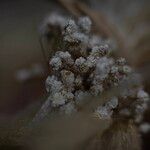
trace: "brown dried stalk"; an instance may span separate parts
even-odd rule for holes
[[[121,120],[115,120],[110,127],[104,132],[102,136],[98,136],[100,135],[98,133],[95,139],[94,137],[92,140],[90,140],[86,150],[121,150],[140,150],[141,144],[141,140],[137,129],[134,124],[131,120],[127,121]],[[100,143],[102,144],[99,144]]]

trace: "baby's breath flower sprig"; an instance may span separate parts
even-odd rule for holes
[[[57,26],[61,30],[62,36],[62,42],[65,46],[62,50],[56,51],[50,59],[49,64],[51,69],[52,69],[51,73],[46,80],[46,89],[49,94],[49,96],[42,108],[46,105],[50,103],[50,108],[58,108],[59,112],[63,112],[66,114],[71,114],[78,111],[78,107],[82,105],[84,100],[89,97],[93,97],[97,96],[102,95],[104,91],[109,91],[112,87],[119,86],[120,82],[133,82],[129,78],[130,74],[133,77],[134,73],[130,66],[128,66],[124,58],[119,58],[117,59],[112,57],[111,54],[112,48],[106,42],[102,41],[100,37],[96,35],[91,35],[91,21],[89,17],[82,17],[75,21],[71,19],[69,20],[59,17],[56,20],[55,16],[50,18],[54,20],[49,20],[49,24],[52,26]],[[102,118],[113,118],[114,115],[120,117],[126,116],[138,122],[141,121],[143,112],[147,107],[147,103],[149,99],[149,95],[138,85],[131,87],[126,86],[120,91],[119,95],[115,95],[109,100],[101,106],[97,106],[97,109],[93,112],[98,114]],[[37,118],[40,116],[40,113],[38,113]]]

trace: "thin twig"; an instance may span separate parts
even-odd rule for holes
[[[39,37],[39,41],[41,49],[41,50],[45,63],[48,68],[49,68],[49,63],[48,65],[49,59],[48,61],[47,55],[44,48],[43,41],[43,36],[41,36]]]

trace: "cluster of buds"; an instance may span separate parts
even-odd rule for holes
[[[112,96],[107,102],[100,106],[97,106],[97,109],[93,112],[102,118],[110,118],[116,116],[123,116],[127,117],[132,118],[136,121],[140,121],[142,119],[142,115],[144,111],[147,107],[147,103],[149,99],[148,95],[142,88],[141,84],[136,84],[130,79],[131,75],[136,81],[136,75],[128,64],[124,58],[113,58],[112,53],[112,49],[108,42],[103,40],[99,36],[90,34],[92,22],[89,17],[82,17],[75,21],[71,19],[69,20],[60,16],[56,17],[52,16],[49,23],[52,26],[58,25],[56,26],[60,28],[63,42],[65,46],[62,50],[57,50],[50,60],[49,63],[51,69],[51,73],[46,80],[46,89],[49,94],[49,96],[42,108],[46,109],[46,105],[52,108],[56,108],[60,111],[69,114],[78,111],[78,108],[83,102],[86,98],[91,97],[91,102],[93,97],[97,96],[101,96],[105,91],[109,91],[111,88],[120,86],[120,83],[131,83],[133,82],[132,86],[126,86],[120,90],[119,89],[119,94]],[[55,19],[54,21],[51,19]]]

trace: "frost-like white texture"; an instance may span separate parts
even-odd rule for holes
[[[109,53],[110,50],[107,44],[99,46],[94,46],[92,49],[91,54],[92,56],[97,57],[103,56]]]
[[[72,34],[72,39],[74,39],[74,41],[80,42],[84,42],[88,41],[88,38],[85,34],[76,32],[77,33]]]
[[[84,42],[88,41],[88,37],[82,33],[74,32],[76,33],[69,33],[65,35],[64,40],[65,41],[75,43],[75,42],[79,43],[80,42]]]
[[[98,114],[98,116],[101,116],[99,117],[104,119],[107,118],[111,118],[111,117],[113,113],[113,109],[115,109],[117,107],[118,103],[118,98],[116,97],[114,97],[104,105],[103,106],[99,106],[96,111],[96,114]]]
[[[149,96],[144,90],[140,89],[137,94],[137,98],[142,100],[146,102],[147,101],[149,100]]]
[[[75,86],[79,88],[81,88],[83,83],[83,78],[79,75],[78,75],[75,80]]]
[[[79,57],[77,60],[76,58],[75,65],[77,68],[77,70],[81,72],[82,73],[83,73],[87,72],[89,68],[86,62],[86,59],[82,57]]]
[[[46,20],[48,24],[55,25],[56,26],[61,25],[62,28],[64,28],[66,24],[66,18],[64,18],[64,17],[59,15],[55,13],[52,13],[49,17],[48,16]]]
[[[79,19],[80,27],[76,24],[74,20],[70,19],[68,22],[68,24],[67,24],[64,32],[63,33],[64,37],[64,41],[72,43],[81,43],[79,42],[87,43],[89,38],[85,33],[86,31],[87,33],[89,29],[90,31],[90,21],[89,23],[88,18],[84,17],[86,18],[83,18]],[[86,26],[84,26],[85,21],[86,22],[89,24]],[[81,28],[82,30],[79,29]]]
[[[52,102],[52,106],[55,107],[61,106],[65,104],[67,101],[73,100],[74,96],[71,92],[68,92],[63,90],[63,91],[55,93],[51,95],[50,95]]]
[[[89,17],[80,17],[78,21],[78,25],[80,26],[81,30],[86,31],[84,32],[89,33],[91,29],[91,25],[92,23]]]
[[[110,67],[113,63],[112,59],[110,59],[106,57],[104,57],[100,58],[97,62],[96,67],[96,74],[100,76],[101,79],[103,79],[107,77],[109,72],[110,72]]]
[[[96,35],[94,35],[90,37],[89,44],[91,47],[98,46],[102,43],[102,39],[98,36]]]
[[[51,96],[52,102],[52,106],[55,107],[62,105],[64,105],[67,100],[65,96],[61,93],[56,93]]]
[[[96,96],[103,92],[104,88],[103,90],[103,85],[98,83],[95,83],[90,89],[90,93],[91,91],[92,95]]]
[[[123,67],[123,72],[128,74],[129,73],[132,71],[131,67],[126,65],[124,66]]]
[[[75,33],[78,31],[78,27],[75,22],[74,20],[70,19],[67,24],[66,29],[66,33],[70,34]]]
[[[49,93],[48,104],[51,102],[51,108],[57,107],[58,109],[66,114],[70,114],[70,113],[78,110],[78,107],[83,106],[87,99],[92,98],[96,96],[101,96],[105,92],[109,92],[111,88],[115,87],[119,88],[118,91],[114,92],[108,101],[101,105],[96,107],[98,108],[94,111],[102,118],[110,118],[114,116],[131,118],[137,122],[141,121],[144,111],[147,107],[147,103],[149,99],[149,96],[142,88],[140,80],[130,67],[126,64],[126,60],[123,58],[114,58],[111,55],[111,49],[107,42],[103,41],[99,36],[90,34],[91,22],[88,17],[82,17],[76,22],[73,20],[66,21],[67,23],[64,29],[61,29],[63,38],[62,41],[65,47],[60,51],[56,51],[50,60],[50,64],[51,72],[50,76],[46,79],[46,88]]]
[[[53,57],[50,62],[49,64],[53,67],[56,69],[54,70],[57,70],[61,68],[62,64],[62,62],[60,58],[58,57]]]
[[[56,66],[50,63],[50,65],[54,66],[55,70],[59,70],[57,69],[60,68],[62,63],[65,63],[67,65],[73,65],[74,63],[73,59],[72,58],[70,53],[68,52],[58,51],[54,54],[56,55],[52,58],[53,61],[53,58],[59,58],[57,59],[61,61],[60,62],[58,61],[59,66],[55,65],[57,66],[55,67]]]
[[[47,17],[46,17],[43,23],[43,25],[42,25],[40,30],[43,35],[44,32],[44,34],[48,32],[49,29],[49,25],[51,27],[61,27],[59,28],[64,29],[65,25],[66,25],[66,21],[67,21],[65,17],[60,15],[56,13],[52,13]]]
[[[71,58],[71,54],[69,52],[65,52],[60,51],[56,52],[56,56],[61,58],[62,59],[67,59]]]
[[[92,56],[88,56],[87,59],[86,64],[88,68],[90,68],[95,67],[96,63],[97,60]]]
[[[117,97],[113,97],[111,100],[106,103],[107,107],[109,107],[113,109],[117,107],[118,103],[118,98]]]
[[[126,63],[126,62],[125,58],[121,58],[123,57],[119,58],[116,62],[120,65],[125,65]]]
[[[47,92],[49,92],[53,94],[54,93],[61,91],[63,89],[63,85],[61,81],[58,81],[56,77],[52,75],[53,76],[48,76],[46,80],[46,88]]]
[[[63,83],[66,83],[64,84],[71,88],[72,87],[73,87],[74,82],[75,78],[73,73],[71,71],[63,70],[61,71],[61,75]]]
[[[108,108],[103,106],[99,106],[95,113],[102,119],[107,119],[111,118],[111,117],[113,113],[113,111],[112,110]]]
[[[112,66],[111,69],[111,71],[109,72],[113,73],[113,74],[118,72],[118,67],[116,66]]]

